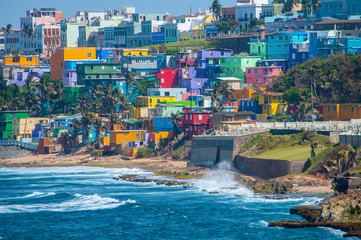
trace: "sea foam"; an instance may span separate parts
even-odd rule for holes
[[[96,194],[90,195],[75,194],[72,199],[62,202],[58,203],[38,204],[16,205],[4,205],[0,206],[0,213],[13,213],[32,212],[49,211],[62,212],[81,211],[90,210],[109,209],[116,208],[122,205],[131,204],[137,203],[135,202],[137,201],[129,199],[124,201],[120,201],[116,199],[108,197],[102,197]]]

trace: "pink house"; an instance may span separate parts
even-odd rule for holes
[[[178,69],[176,68],[161,68],[159,69],[159,73],[157,73],[157,78],[161,79],[160,80],[160,84],[159,82],[161,88],[173,88],[177,87],[178,81]]]
[[[272,66],[267,66],[263,67],[252,67],[246,68],[245,80],[246,84],[269,84],[272,80],[272,76],[279,76],[282,71],[282,67]]]

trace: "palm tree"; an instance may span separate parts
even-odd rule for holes
[[[217,81],[214,85],[213,87],[213,91],[211,95],[212,103],[212,108],[213,112],[216,112],[222,109],[222,104],[219,104],[220,99],[221,100],[224,102],[226,102],[230,100],[233,95],[232,90],[227,82],[223,81]]]
[[[171,118],[173,125],[173,134],[175,138],[179,141],[178,136],[179,132],[180,133],[179,129],[179,125],[183,117],[183,114],[179,113],[173,114],[175,113],[171,113]]]
[[[25,105],[26,110],[35,111],[39,111],[39,113],[41,109],[39,97],[34,93],[32,89],[33,89],[32,78],[30,77],[27,81],[25,87],[24,93],[23,94]]]
[[[100,118],[96,118],[94,122],[94,125],[93,125],[95,129],[96,133],[96,137],[97,141],[96,144],[96,148],[99,149],[100,147],[100,136],[102,131],[106,129],[105,128],[101,119]]]
[[[86,112],[82,117],[82,123],[84,134],[84,142],[89,140],[89,134],[91,126],[93,123],[93,118],[94,120],[93,114],[92,114],[88,112]]]
[[[215,21],[219,20],[219,19],[222,15],[222,6],[219,1],[220,0],[214,0],[212,3],[211,9],[213,13],[215,20]]]
[[[73,139],[70,133],[68,132],[64,132],[61,134],[62,140],[62,147],[64,151],[65,154],[69,154],[71,151],[71,147],[73,140]]]
[[[318,1],[320,0],[311,0],[311,4],[312,12],[316,15],[318,14],[320,6],[321,8],[322,6],[322,4]]]
[[[8,24],[7,26],[3,28],[6,32],[8,34],[12,33],[12,26],[13,28],[12,24]]]
[[[283,10],[281,10],[285,13],[286,12],[291,12],[294,7],[298,5],[297,4],[301,1],[299,0],[288,0],[284,3]]]
[[[74,135],[73,137],[76,145],[80,144],[79,143],[78,137],[78,133],[81,131],[79,131],[81,128],[81,124],[82,124],[80,120],[76,119],[75,119],[72,124],[74,129]],[[82,140],[84,143],[84,134]]]
[[[128,99],[132,85],[140,86],[139,85],[139,84],[135,78],[134,76],[134,72],[128,71],[126,71],[124,75],[125,75],[126,83],[126,96]]]
[[[78,101],[78,105],[77,109],[79,106],[81,114],[84,115],[89,109],[91,104],[90,99],[88,95],[84,93],[85,94],[83,94],[79,97],[77,101]]]

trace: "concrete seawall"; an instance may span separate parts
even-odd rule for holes
[[[284,176],[290,174],[301,174],[306,161],[302,160],[285,160],[269,159],[251,158],[243,156],[236,156],[233,163],[235,168],[240,171],[240,173],[261,178],[266,179],[274,178]]]
[[[241,136],[197,136],[193,137],[191,147],[192,148],[191,155],[191,160],[188,164],[189,167],[195,166],[210,167],[214,167],[217,163],[221,162],[225,162],[232,163],[235,157],[246,143],[254,138],[258,133],[254,133],[256,134],[252,134]]]

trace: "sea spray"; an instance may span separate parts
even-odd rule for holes
[[[221,193],[250,197],[254,196],[254,192],[249,189],[235,180],[235,173],[229,170],[230,168],[230,163],[222,161],[218,164],[214,170],[206,174],[203,178],[198,180],[194,182],[194,186],[203,191],[214,193]]]

